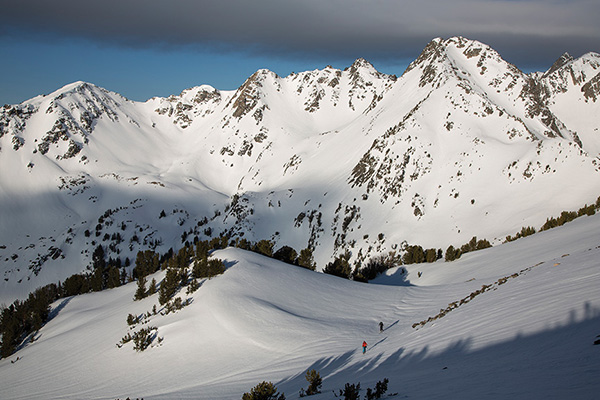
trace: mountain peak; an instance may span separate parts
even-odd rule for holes
[[[422,51],[417,59],[410,63],[406,69],[403,74],[404,75],[412,70],[418,66],[426,63],[430,63],[436,60],[440,59],[445,56],[445,47],[443,44],[443,38],[435,38],[428,43]]]
[[[258,70],[248,78],[248,81],[264,81],[264,80],[269,78],[274,79],[279,79],[279,76],[274,72],[268,69],[263,69]]]
[[[421,64],[427,61],[432,61],[446,58],[449,54],[450,48],[465,49],[463,52],[467,58],[469,58],[483,50],[491,50],[488,46],[480,42],[460,36],[457,36],[444,39],[440,37],[432,39],[425,47],[418,58],[410,64],[406,71],[413,69],[417,65]]]
[[[378,75],[379,73],[372,64],[363,58],[357,58],[351,66],[344,69],[345,72],[349,72],[351,76],[353,76],[355,80],[361,75],[365,74],[370,75]]]
[[[102,101],[110,103],[123,102],[129,102],[129,100],[120,94],[113,92],[89,82],[81,81],[75,81],[75,82],[68,84],[57,90],[41,98],[51,99],[52,103],[71,97],[80,98],[76,101],[82,100],[83,98],[94,99],[95,102],[103,100]]]
[[[255,108],[258,104],[260,99],[263,95],[261,89],[268,80],[276,81],[279,77],[277,74],[267,69],[259,69],[246,80],[237,90],[234,96],[229,101],[228,106],[232,104],[234,111],[231,115],[236,118],[240,118]]]
[[[365,59],[361,57],[362,58],[357,58],[349,68],[349,69],[353,69],[366,68],[375,70],[374,66],[368,61]]]
[[[574,60],[574,59],[569,53],[565,52],[556,60],[550,68],[543,76],[547,76],[551,74],[565,65]]]
[[[79,93],[91,91],[95,90],[100,88],[93,84],[88,82],[82,81],[76,81],[62,87],[48,96],[54,97],[58,97],[70,93]]]
[[[448,49],[453,47],[458,48],[466,48],[470,47],[477,48],[489,48],[484,43],[461,36],[454,36],[446,39],[439,37],[432,39],[424,49],[430,49],[435,48],[442,51],[446,51]]]
[[[459,79],[469,76],[488,76],[492,78],[501,71],[514,75],[518,75],[522,72],[513,65],[507,62],[493,49],[484,43],[458,36],[446,39],[436,38],[429,42],[416,60],[409,65],[403,75],[417,68],[421,71],[420,85],[423,86],[429,83],[440,82],[450,76],[460,75]]]

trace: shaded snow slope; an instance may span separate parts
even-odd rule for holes
[[[162,254],[196,238],[203,240],[222,235],[254,241],[265,239],[300,250],[311,247],[320,270],[336,256],[350,250],[353,264],[408,244],[445,250],[449,245],[460,246],[476,236],[496,244],[527,226],[538,228],[550,217],[594,203],[600,194],[600,95],[598,54],[590,53],[575,60],[565,55],[545,73],[525,74],[485,44],[459,37],[432,40],[401,77],[381,74],[363,58],[342,71],[331,67],[281,77],[263,68],[252,75],[237,90],[223,91],[204,85],[188,89],[177,95],[137,103],[87,82],[75,82],[50,94],[0,108],[0,304],[25,297],[36,288],[88,270],[94,249],[101,244],[108,259],[133,260],[139,250],[152,249]]]
[[[215,252],[229,267],[223,275],[204,282],[195,294],[178,293],[191,304],[174,314],[153,316],[143,326],[156,326],[163,341],[140,353],[133,351],[131,342],[118,349],[116,345],[129,330],[125,320],[129,312],[138,315],[151,310],[158,295],[134,303],[135,283],[103,292],[59,300],[53,307],[54,317],[36,334],[35,339],[9,359],[0,360],[0,397],[4,399],[89,399],[139,397],[147,399],[236,399],[262,380],[272,381],[290,399],[298,398],[299,389],[307,386],[303,373],[313,367],[323,376],[323,393],[312,398],[328,399],[346,384],[360,382],[363,390],[386,377],[390,379],[389,393],[398,393],[390,398],[436,399],[450,396],[465,399],[595,398],[600,388],[600,347],[592,345],[600,330],[600,241],[600,216],[591,216],[518,241],[469,254],[456,262],[409,266],[407,276],[392,270],[373,284],[358,283],[298,268],[235,248]],[[490,287],[441,317],[413,329],[413,324],[437,315],[444,308],[479,291],[484,284]],[[369,343],[368,352],[363,356],[360,346],[364,339]],[[378,321],[385,322],[384,333],[378,333]]]

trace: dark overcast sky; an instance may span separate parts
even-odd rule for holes
[[[47,93],[75,80],[85,80],[118,92],[134,100],[144,100],[155,95],[165,96],[199,84],[210,84],[220,89],[234,89],[258,68],[268,68],[281,75],[332,65],[343,69],[359,56],[368,59],[382,72],[400,74],[432,38],[458,35],[481,41],[496,49],[504,58],[526,71],[547,69],[565,50],[576,57],[590,51],[600,52],[600,0],[421,0],[417,1],[395,0],[105,0],[0,0],[0,50],[3,56],[0,65],[0,103],[17,103],[38,94]]]

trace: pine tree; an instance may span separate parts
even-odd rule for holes
[[[252,391],[243,394],[242,400],[284,400],[286,399],[284,394],[279,394],[276,387],[270,382],[263,381],[250,390]]]
[[[107,276],[106,287],[109,288],[113,288],[117,287],[121,285],[120,280],[120,274],[119,270],[116,266],[110,265],[107,269]]]
[[[374,392],[371,388],[367,388],[367,400],[373,400],[382,398],[386,391],[387,393],[389,380],[385,377],[383,381],[378,381],[376,384]]]
[[[300,397],[308,396],[320,393],[320,389],[322,385],[322,380],[319,373],[314,369],[307,371],[305,378],[308,381],[309,385],[305,392],[303,389],[300,392]]]
[[[177,290],[180,282],[180,276],[177,270],[173,268],[169,268],[167,271],[159,290],[159,303],[162,305],[166,304],[169,300],[173,297]]]
[[[408,246],[402,258],[403,263],[406,264],[421,263],[425,261],[425,252],[422,247],[418,245]]]
[[[127,283],[127,272],[126,268],[123,268],[120,273],[120,279],[121,285],[123,285]]]
[[[17,344],[22,332],[19,326],[17,315],[17,308],[20,301],[16,301],[10,306],[4,309],[0,317],[0,331],[2,338],[2,342],[0,345],[0,356],[3,358],[9,357],[16,349]],[[14,307],[16,303],[17,307]]]
[[[189,285],[188,284],[187,292],[186,292],[188,295],[193,293],[199,289],[200,287],[200,285],[197,279],[192,279]]]
[[[196,245],[195,255],[196,259],[207,259],[209,255],[210,247],[208,242],[206,241],[199,241]]]
[[[155,272],[159,269],[159,255],[151,250],[147,250],[143,251],[138,251],[135,262],[135,266],[133,270],[134,277],[146,276]]]
[[[152,278],[150,285],[148,289],[148,295],[152,295],[156,293],[158,291],[157,287],[157,283],[155,278]]]
[[[99,291],[103,290],[103,267],[99,267],[94,270],[94,271],[90,277],[89,281],[90,281],[91,290],[96,292]]]
[[[245,250],[251,250],[253,245],[252,244],[252,243],[245,238],[240,239],[236,240],[236,247]]]
[[[263,239],[256,243],[254,247],[254,251],[260,254],[262,254],[268,257],[272,257],[273,255],[273,251],[274,243],[269,240],[267,240]]]
[[[431,249],[427,249],[425,252],[425,261],[429,263],[435,262],[437,259],[437,253],[436,249],[432,248]]]
[[[94,250],[93,254],[92,255],[92,265],[93,269],[104,268],[106,265],[105,256],[105,252],[102,246],[103,245],[98,245]]]
[[[192,278],[194,279],[198,279],[203,278],[207,276],[208,264],[208,259],[204,257],[200,258],[197,258],[194,263],[192,269]]]
[[[62,286],[63,290],[62,296],[66,297],[86,293],[90,291],[90,285],[88,277],[84,275],[80,274],[75,274],[65,279],[65,280]]]
[[[391,268],[393,268],[403,263],[402,262],[401,257],[397,255],[394,251],[391,251],[387,254],[383,254],[372,257],[367,261],[365,266],[356,268],[355,270],[353,279],[359,281],[365,282],[373,279],[380,274]]]
[[[146,280],[145,276],[142,276],[138,278],[137,285],[137,289],[134,296],[134,300],[140,300],[146,297]]]
[[[223,274],[225,271],[225,266],[222,260],[213,258],[213,259],[208,260],[208,262],[207,277],[211,278],[218,275]]]
[[[356,384],[352,384],[346,383],[346,384],[343,390],[339,390],[339,397],[343,397],[344,400],[359,400],[360,398],[360,383]]]
[[[297,262],[299,266],[309,269],[314,271],[316,269],[316,265],[314,261],[313,253],[311,249],[307,247],[307,248],[304,249],[300,251]]]
[[[454,246],[450,245],[447,249],[445,255],[445,261],[450,262],[448,261],[453,261],[459,258],[460,258],[461,253],[460,249],[456,249]]]
[[[349,279],[351,275],[352,271],[349,261],[351,254],[348,250],[344,254],[339,256],[334,259],[334,261],[327,264],[323,271],[325,273],[344,278]]]
[[[174,262],[173,266],[180,269],[187,268],[190,262],[191,257],[193,252],[191,248],[192,247],[185,245],[187,246],[182,247],[173,258],[173,263]]]
[[[289,246],[282,246],[281,248],[276,251],[273,255],[273,259],[274,258],[289,264],[295,264],[298,256],[296,250]]]
[[[222,260],[218,259],[208,259],[204,258],[202,259],[196,260],[192,268],[192,279],[209,278],[219,275],[225,272],[225,266]]]

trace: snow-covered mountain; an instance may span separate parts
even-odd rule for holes
[[[595,202],[600,193],[600,55],[591,52],[577,59],[564,55],[547,71],[526,75],[485,44],[462,38],[434,39],[400,77],[383,74],[361,58],[343,72],[330,67],[281,77],[267,70],[258,70],[236,91],[221,91],[206,85],[185,90],[180,95],[135,102],[89,83],[79,82],[16,105],[5,105],[0,112],[0,302],[9,302],[48,282],[56,282],[89,267],[93,248],[102,244],[108,257],[133,260],[137,251],[149,248],[164,252],[196,237],[203,239],[225,233],[234,238],[267,239],[298,249],[312,247],[319,267],[347,249],[356,261],[409,244],[440,248],[466,243],[473,235],[496,243],[525,226],[540,227],[548,217]]]

